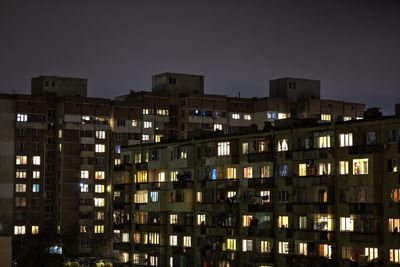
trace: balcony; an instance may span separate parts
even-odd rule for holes
[[[141,163],[137,163],[135,164],[136,170],[147,170],[148,168],[148,164],[147,162],[143,162]]]
[[[268,177],[264,178],[252,178],[247,180],[248,182],[248,187],[254,188],[261,187],[272,187],[275,185],[273,177]]]
[[[262,152],[258,153],[249,153],[248,156],[248,162],[251,163],[264,162],[268,162],[273,161],[273,153],[271,152]]]
[[[113,243],[113,250],[127,251],[128,253],[131,249],[131,243],[121,242],[116,242],[118,243]]]
[[[272,203],[267,203],[269,204],[249,204],[248,207],[248,211],[251,212],[263,212],[272,213],[274,209]]]
[[[383,150],[383,145],[362,145],[358,146],[353,146],[349,147],[349,153],[350,155],[361,154],[366,154],[381,153]]]

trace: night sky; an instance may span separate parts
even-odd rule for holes
[[[30,77],[42,75],[53,75],[88,78],[89,96],[100,97],[111,97],[124,94],[131,90],[148,90],[151,85],[151,75],[162,72],[179,72],[205,75],[206,93],[235,95],[240,91],[243,97],[268,96],[268,80],[282,77],[297,77],[321,80],[323,98],[341,99],[384,108],[385,114],[393,114],[395,103],[400,103],[400,1],[235,1],[212,0],[190,1],[103,1],[99,0],[61,1],[34,1],[0,0],[0,92],[30,93]]]

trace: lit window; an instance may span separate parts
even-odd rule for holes
[[[197,217],[197,225],[205,225],[206,219],[206,215],[204,214],[198,214]]]
[[[90,121],[90,116],[83,116],[81,117],[82,121]]]
[[[177,177],[178,173],[178,171],[171,171],[170,174],[170,180],[171,182],[178,181]]]
[[[141,153],[137,153],[137,155],[135,152],[134,157],[134,163],[141,163]]]
[[[80,192],[89,192],[89,186],[90,185],[86,184],[81,183],[80,186]]]
[[[104,193],[104,185],[100,184],[96,184],[95,187],[95,193]]]
[[[289,217],[287,216],[278,216],[278,228],[288,228],[289,226]]]
[[[33,156],[33,165],[40,165],[41,160],[40,156]]]
[[[253,249],[253,240],[243,239],[242,242],[242,251],[244,252],[248,251],[252,251]]]
[[[270,191],[266,190],[267,191],[260,191],[261,201],[261,202],[263,205],[267,203],[271,202]]]
[[[278,120],[285,119],[289,118],[289,113],[278,113]]]
[[[399,233],[400,227],[400,219],[389,218],[388,223],[389,221],[388,230],[390,232]]]
[[[166,180],[165,176],[165,172],[159,172],[157,176],[158,180],[156,181],[161,182],[165,182]]]
[[[366,257],[367,255],[368,261],[370,261],[375,260],[379,258],[378,253],[378,248],[365,248],[364,251]]]
[[[307,256],[308,254],[308,248],[307,243],[301,242],[298,245],[298,254]]]
[[[334,230],[334,222],[335,220],[331,214],[315,214],[314,218],[312,219],[314,220],[313,229],[316,230],[330,231]]]
[[[115,158],[114,161],[114,165],[116,166],[121,165],[121,159],[119,158]]]
[[[307,216],[299,216],[299,229],[307,229]]]
[[[97,180],[102,179],[100,180],[105,179],[105,172],[103,171],[96,171],[95,174],[95,179],[99,179]]]
[[[260,169],[261,178],[273,177],[272,176],[272,167],[270,166],[261,166]]]
[[[22,122],[27,122],[28,118],[27,120],[27,114],[17,114],[17,121]]]
[[[153,191],[151,192],[150,193],[150,202],[153,203],[158,202],[158,193],[157,191]]]
[[[353,134],[351,133],[348,133],[344,134],[339,134],[339,137],[340,147],[344,147],[353,146]]]
[[[95,152],[98,153],[104,153],[105,151],[105,145],[103,144],[95,144]]]
[[[250,114],[244,114],[244,120],[251,120],[252,118]]]
[[[183,247],[191,247],[192,245],[191,240],[191,236],[184,236],[183,239]]]
[[[332,246],[327,244],[320,244],[319,247],[319,256],[325,257],[326,258],[331,259],[332,253]]]
[[[353,159],[353,174],[356,175],[361,175],[368,174],[368,159],[366,158],[364,159]]]
[[[170,224],[177,224],[178,222],[178,215],[176,214],[170,214]]]
[[[289,254],[289,242],[285,242],[279,241],[278,244],[278,253],[281,254]]]
[[[231,116],[232,114],[232,119],[236,120],[239,119],[240,119],[240,114],[236,113],[232,113]]]
[[[224,155],[229,155],[230,153],[230,142],[219,142],[218,145],[218,151],[217,155],[219,156]]]
[[[249,144],[247,142],[243,142],[245,143],[242,143],[242,154],[248,154],[249,152]]]
[[[32,184],[32,192],[34,192],[35,193],[40,191],[40,185],[38,184]]]
[[[39,226],[35,225],[32,225],[31,227],[31,231],[32,235],[36,235],[39,234]]]
[[[226,241],[226,249],[229,250],[236,251],[236,239],[230,238],[229,237]]]
[[[151,232],[149,232],[148,235],[148,240],[149,244],[157,244],[155,245],[159,244],[160,240],[160,236],[159,233]]]
[[[253,219],[253,216],[251,215],[243,215],[242,218],[242,223],[243,227],[248,227],[250,226]]]
[[[223,130],[223,128],[222,124],[214,124],[214,131],[221,130]]]
[[[96,131],[96,138],[101,139],[105,139],[105,131]]]
[[[23,156],[17,155],[16,158],[16,165],[26,165],[27,163],[27,156]]]
[[[14,226],[14,235],[24,235],[26,231],[26,227],[24,226]]]
[[[143,127],[146,129],[147,128],[152,128],[152,122],[148,121],[144,121],[143,123]]]
[[[198,191],[200,192],[196,192],[196,202],[200,202],[198,203],[202,202],[202,192]]]
[[[129,242],[129,233],[123,233],[122,236],[122,242],[127,243]]]
[[[89,177],[89,171],[87,170],[81,170],[81,179],[88,179]]]
[[[140,170],[139,172],[138,170],[135,176],[135,183],[147,183],[148,179],[147,172],[146,170]]]
[[[172,246],[177,246],[177,236],[175,235],[170,235],[170,239],[169,242],[170,240],[169,245]]]
[[[26,184],[15,184],[15,192],[26,192]]]
[[[39,179],[40,177],[40,171],[33,171],[32,174],[32,178],[35,179]]]
[[[134,195],[134,203],[141,204],[148,203],[148,191],[146,190],[138,190],[140,191],[136,191],[136,193]]]
[[[396,159],[389,159],[388,162],[388,172],[398,172],[399,161]]]
[[[156,256],[150,256],[149,258],[150,266],[158,266],[158,257]]]
[[[307,164],[303,163],[305,164],[299,164],[299,176],[306,176],[307,174]]]
[[[340,231],[354,231],[354,220],[350,217],[340,217]]]
[[[339,161],[339,174],[342,175],[347,175],[349,172],[349,165],[348,161]]]
[[[323,162],[318,164],[318,175],[331,175],[332,173],[331,163]]]
[[[265,240],[261,240],[260,243],[260,252],[263,253],[270,253],[271,251],[271,241]]]
[[[167,109],[157,109],[157,115],[161,115],[165,116],[169,115],[169,110]]]
[[[237,175],[236,177],[236,168],[230,167],[228,168],[227,169],[227,174],[226,178],[229,179],[236,179]]]
[[[331,139],[330,135],[325,135],[323,136],[319,136],[318,139],[318,148],[327,148],[331,147],[331,144],[330,139]]]
[[[400,202],[400,188],[393,188],[391,191],[391,200],[394,202]]]
[[[348,121],[352,120],[352,117],[346,116],[344,116],[343,119],[343,121]]]
[[[161,137],[162,139],[163,135],[157,134],[155,136],[155,141],[156,143],[161,142]]]
[[[132,127],[137,127],[138,125],[138,121],[136,120],[132,120],[131,123]]]
[[[16,178],[23,179],[27,178],[26,177],[26,173],[27,175],[26,171],[16,171]]]
[[[148,115],[153,113],[151,109],[142,109],[142,114],[144,115]]]
[[[95,234],[99,234],[104,233],[104,225],[95,225],[94,228],[94,232]]]
[[[280,139],[282,140],[278,140],[277,151],[288,151],[288,139]]]
[[[400,263],[400,249],[391,249],[389,250],[390,258],[390,262],[395,263]]]
[[[146,134],[143,134],[142,137],[142,141],[149,141],[150,139],[150,135]]]
[[[253,178],[253,168],[251,167],[244,167],[243,170],[243,177],[247,179],[249,178]]]
[[[321,120],[324,121],[331,121],[331,115],[329,114],[321,114]]]
[[[287,164],[280,164],[282,165],[278,165],[278,176],[283,177],[288,176],[289,173],[288,166]]]
[[[105,205],[105,199],[103,198],[94,198],[94,206],[97,207],[104,207]]]
[[[277,119],[277,114],[278,116],[277,112],[268,111],[267,114],[267,120],[272,121]]]

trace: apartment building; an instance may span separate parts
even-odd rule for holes
[[[172,73],[164,73],[153,76],[152,91],[131,92],[127,95],[106,99],[87,97],[87,79],[50,76],[41,76],[32,79],[31,95],[0,94],[0,122],[2,129],[0,136],[0,163],[3,174],[0,180],[0,202],[2,206],[0,213],[0,235],[13,235],[13,258],[23,258],[42,257],[34,251],[45,251],[52,246],[62,247],[65,255],[95,255],[101,257],[112,257],[112,241],[117,229],[121,234],[134,218],[130,212],[132,193],[129,189],[134,180],[130,175],[120,173],[119,168],[124,168],[120,147],[197,138],[214,133],[221,135],[232,134],[271,127],[270,123],[287,118],[315,118],[321,123],[352,120],[362,118],[365,105],[320,99],[318,81],[287,78],[279,80],[278,85],[271,81],[270,98],[244,98],[204,94],[204,76]],[[175,151],[178,164],[183,164],[184,155],[188,155],[190,148],[180,148]],[[158,155],[143,154],[135,160],[140,163]],[[294,89],[297,98],[289,97]],[[192,212],[187,208],[186,213]]]
[[[115,171],[113,204],[119,204],[125,220],[114,229],[114,249],[119,250],[120,260],[129,260],[136,266],[362,266],[395,266],[400,264],[399,226],[399,146],[400,120],[398,116],[383,117],[370,109],[365,119],[322,124],[315,120],[285,120],[277,122],[268,130],[202,137],[194,139],[126,147],[122,149],[123,164]]]

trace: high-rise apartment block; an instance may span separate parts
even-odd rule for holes
[[[400,154],[399,137],[400,121],[398,116],[382,117],[371,109],[364,120],[359,120],[321,124],[316,121],[291,119],[277,122],[269,129],[238,134],[218,135],[186,140],[126,147],[122,152],[123,164],[115,169],[113,193],[114,212],[118,213],[114,230],[114,249],[119,249],[121,258],[131,260],[135,266],[376,266],[395,266],[400,264],[399,228],[400,224],[399,204],[400,200],[399,159]]]
[[[193,216],[205,206],[189,196],[196,186],[212,187],[218,182],[205,180],[199,183],[194,182],[198,174],[197,166],[207,161],[206,157],[198,158],[196,145],[189,145],[188,140],[201,140],[212,134],[224,139],[226,134],[244,133],[251,129],[255,132],[264,130],[266,139],[275,140],[270,131],[276,122],[288,118],[313,120],[323,127],[337,127],[332,122],[357,120],[363,118],[364,104],[320,99],[319,81],[289,78],[270,81],[270,96],[262,98],[244,98],[204,94],[204,76],[172,73],[164,73],[153,76],[152,91],[133,92],[113,99],[92,98],[87,96],[87,81],[83,79],[49,76],[42,76],[32,79],[32,90],[30,95],[14,94],[0,94],[0,168],[3,172],[0,179],[0,235],[13,235],[13,258],[25,258],[40,257],[36,251],[44,251],[51,246],[61,246],[66,255],[92,255],[111,258],[115,251],[127,260],[137,259],[136,249],[142,249],[136,240],[140,231],[140,242],[154,238],[137,229],[149,227],[156,229],[160,224],[141,226],[142,222],[162,220],[153,214],[150,218],[144,213],[133,212],[143,204],[152,206],[151,211],[186,213]],[[177,229],[182,233],[189,230],[196,234],[212,231],[216,234],[222,229],[208,230],[208,219],[197,233],[196,218],[178,216],[178,223],[168,227],[171,218],[164,218],[166,238]],[[200,260],[214,252],[196,252],[192,249],[201,242],[193,236],[186,244],[184,249],[170,248],[166,240],[159,240],[159,244],[165,244],[165,248],[153,247],[163,255],[191,251],[192,259]],[[136,191],[151,190],[139,181],[152,181],[149,186],[181,187],[180,195],[172,195],[169,188],[153,198],[166,201],[151,203]],[[215,205],[215,209],[221,209],[225,212],[243,212],[241,208],[247,208],[245,202],[231,203],[222,202]],[[151,154],[147,147],[168,143],[174,144],[170,154]],[[225,179],[228,172],[217,156],[217,163],[209,164],[209,170],[215,170],[212,175]],[[136,158],[129,154],[121,154],[121,147],[136,146],[144,151]],[[124,162],[136,162],[130,174],[121,175],[120,168],[125,168]],[[256,142],[248,147],[249,153],[259,146],[268,147],[273,144]],[[228,179],[223,181],[228,186],[243,186],[241,181]],[[236,151],[240,146],[238,141],[229,145],[229,151]],[[203,148],[213,155],[223,148]],[[266,157],[265,162],[273,162],[269,153],[253,157]],[[192,229],[182,226],[185,220],[192,221]],[[239,163],[239,155],[231,154],[229,158]],[[229,196],[221,193],[220,198],[234,198],[233,192]],[[208,246],[214,246],[215,241],[205,240]],[[161,256],[159,263],[171,260]],[[173,258],[174,262],[187,260]],[[112,242],[120,239],[128,242]],[[204,192],[204,200],[209,193]],[[223,221],[215,219],[217,224]]]

